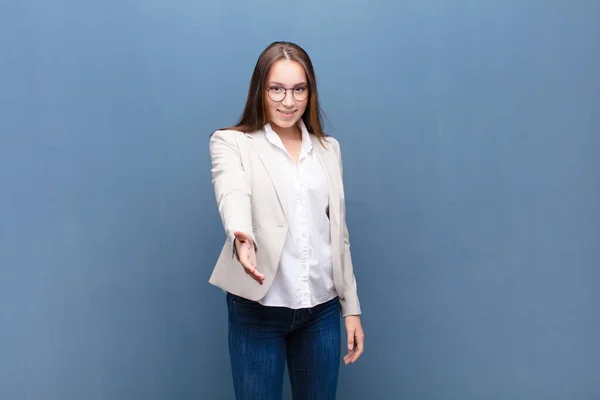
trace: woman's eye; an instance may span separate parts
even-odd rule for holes
[[[306,90],[306,87],[298,87],[294,89],[296,90],[295,91],[299,93],[301,93]]]
[[[272,86],[271,85],[270,90],[276,92],[280,92],[282,90],[281,87],[277,86]]]

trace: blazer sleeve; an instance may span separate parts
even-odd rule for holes
[[[245,173],[239,146],[237,140],[243,133],[235,131],[226,131],[220,130],[213,133],[210,138],[209,147],[211,162],[212,181],[219,212],[229,243],[232,248],[232,256],[236,255],[234,231],[241,231],[251,236],[253,235],[251,208],[251,189]]]
[[[357,285],[353,269],[353,265],[350,247],[350,242],[349,233],[344,212],[343,224],[344,230],[344,256],[343,254],[344,270],[343,276],[344,282],[344,298],[340,300],[343,318],[344,317],[352,315],[361,315],[361,309],[357,291]],[[336,139],[336,150],[338,158],[342,182],[342,192],[343,190],[343,166],[341,152],[339,143]],[[343,207],[345,211],[345,195]]]

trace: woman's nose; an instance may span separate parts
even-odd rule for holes
[[[283,100],[282,103],[284,106],[289,107],[293,106],[294,104],[294,100],[292,91],[290,90],[291,91],[286,91],[286,95]]]

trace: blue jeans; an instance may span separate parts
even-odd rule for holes
[[[286,358],[294,400],[335,400],[339,373],[341,347],[339,298],[337,298],[311,308],[297,310],[281,307],[270,307],[227,293],[229,328],[229,350],[236,400],[282,400],[283,378]]]

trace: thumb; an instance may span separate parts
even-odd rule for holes
[[[353,350],[354,344],[354,330],[352,329],[350,330],[348,330],[347,341],[348,348],[350,351]]]
[[[234,231],[234,235],[236,239],[237,239],[241,242],[249,241],[249,236],[245,233],[241,231]]]

